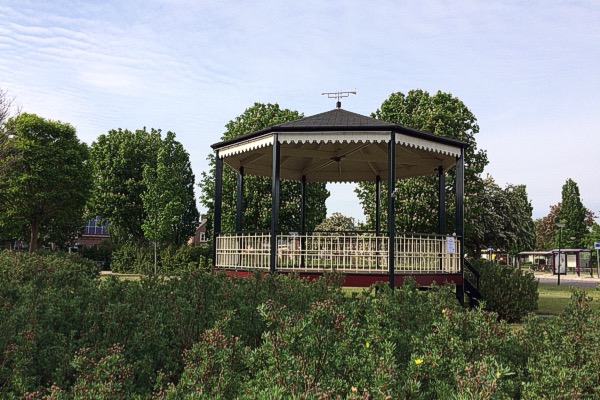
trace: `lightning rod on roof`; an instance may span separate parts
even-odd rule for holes
[[[337,100],[336,104],[336,108],[339,109],[341,108],[341,103],[340,99],[343,98],[348,97],[352,94],[356,95],[356,90],[354,91],[347,91],[329,92],[325,92],[320,94],[325,96],[325,95],[329,98],[336,98]]]

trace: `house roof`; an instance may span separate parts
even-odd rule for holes
[[[387,179],[387,161],[388,143],[393,132],[396,138],[396,179],[434,174],[440,166],[446,170],[453,167],[462,150],[469,145],[464,142],[412,129],[340,109],[336,109],[326,112],[273,126],[212,145],[212,147],[227,165],[237,170],[244,166],[244,173],[249,175],[272,176],[272,146],[276,139],[281,145],[281,179],[301,180],[304,175],[308,181],[331,182],[344,182],[373,181],[377,175],[382,179]]]

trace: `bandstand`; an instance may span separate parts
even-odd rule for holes
[[[346,286],[368,286],[378,281],[387,281],[391,287],[400,285],[406,277],[412,277],[422,286],[452,282],[456,284],[458,297],[462,300],[463,286],[464,154],[467,143],[419,131],[336,108],[324,113],[277,125],[212,145],[216,158],[214,218],[214,267],[242,275],[263,272],[297,273],[301,276],[314,277],[329,271],[344,273]],[[359,182],[374,181],[376,190],[376,230],[367,232],[306,232],[304,223],[306,182]],[[394,188],[397,180],[436,174],[438,187],[438,233],[434,234],[397,232],[394,228],[394,190],[387,190],[387,229],[381,230],[381,182],[386,180],[389,188]],[[246,233],[243,229],[242,212],[244,179],[246,175],[272,177],[271,231]],[[300,222],[296,232],[283,232],[278,229],[280,180],[292,180],[301,185]],[[224,163],[237,172],[238,182],[237,187],[236,232],[221,232],[222,180]],[[445,173],[452,167],[456,168],[456,233],[446,235]]]

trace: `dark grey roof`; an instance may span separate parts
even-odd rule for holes
[[[468,143],[426,132],[422,132],[414,129],[361,115],[341,109],[335,109],[323,113],[276,125],[220,142],[216,143],[211,146],[214,149],[241,142],[266,134],[274,132],[303,132],[326,131],[330,132],[347,131],[366,131],[371,132],[388,130],[403,133],[414,137],[421,138],[464,148],[468,147]]]
[[[276,125],[272,128],[294,128],[317,127],[350,127],[383,126],[388,126],[393,124],[387,122],[341,109],[335,109],[330,111]]]

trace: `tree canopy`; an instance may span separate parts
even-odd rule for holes
[[[189,156],[180,143],[175,140],[175,133],[168,132],[166,138],[162,139],[160,130],[152,129],[148,132],[145,128],[134,132],[119,129],[100,136],[92,145],[92,158],[94,170],[94,195],[89,205],[89,214],[100,216],[109,222],[109,233],[118,242],[132,241],[140,245],[149,240],[159,240],[165,244],[177,244],[182,243],[193,234],[195,224],[199,220],[193,190],[195,182],[189,161]]]
[[[484,211],[479,204],[477,195],[483,190],[482,180],[480,176],[488,162],[486,152],[477,148],[475,136],[479,131],[479,127],[473,114],[460,99],[440,91],[433,95],[424,90],[411,90],[406,95],[400,92],[391,94],[372,115],[376,118],[415,129],[467,142],[469,146],[465,151],[465,246],[470,252],[475,251],[470,247],[474,233],[476,216]],[[403,180],[396,183],[395,200],[396,229],[400,231],[430,233],[437,232],[437,216],[438,198],[437,179],[434,175]],[[375,183],[360,183],[357,187],[356,191],[367,219],[366,223],[372,230],[375,225]],[[455,169],[448,171],[446,183],[447,215],[454,216],[455,204],[454,195]],[[453,233],[455,229],[454,218],[447,218],[447,233]],[[382,182],[382,200],[387,198],[387,184]],[[385,225],[387,206],[382,204],[382,221]]]
[[[183,244],[194,234],[195,224],[199,222],[199,214],[195,204],[194,186],[195,180],[189,159],[189,155],[180,143],[176,141],[174,133],[168,132],[159,149],[157,157],[156,168],[146,165],[144,169],[143,179],[146,189],[141,195],[146,216],[142,226],[146,238],[159,243],[179,245]]]
[[[256,103],[226,125],[226,130],[220,139],[227,140],[281,123],[301,118],[303,114],[287,109],[281,109],[278,104],[268,104]],[[266,230],[270,229],[271,207],[271,181],[270,177],[245,176],[244,183],[243,230]],[[300,206],[301,186],[299,182],[282,181],[280,188],[280,199],[279,230],[284,231],[298,231],[300,227]],[[306,210],[305,219],[306,229],[312,231],[326,216],[325,200],[329,197],[329,192],[324,183],[306,183]],[[225,167],[223,171],[222,224],[222,231],[235,231],[237,172]],[[208,226],[212,229],[214,210],[215,157],[211,153],[208,158],[211,170],[202,173],[200,185],[200,202],[207,210]]]
[[[88,147],[77,138],[75,128],[69,124],[45,119],[34,114],[24,113],[7,121],[8,128],[1,131],[3,152],[11,155],[0,160],[4,167],[0,167],[0,206],[4,211],[0,217],[0,230],[11,238],[29,241],[29,251],[36,251],[39,241],[43,240],[61,245],[70,242],[77,234],[83,225],[82,213],[91,188],[91,171],[88,161]]]
[[[471,221],[474,225],[470,239],[474,242],[470,243],[475,252],[474,256],[478,258],[483,250],[489,246],[497,250],[507,251],[511,254],[516,254],[521,251],[533,248],[535,241],[535,227],[532,217],[533,209],[527,195],[525,185],[508,185],[503,189],[497,185],[490,175],[482,180],[483,189],[478,196],[479,205],[481,212],[475,215]]]
[[[576,182],[569,178],[562,187],[562,198],[560,210],[558,214],[558,220],[565,223],[565,227],[562,230],[562,235],[561,246],[564,248],[580,248],[584,246],[585,242],[585,238],[588,233],[588,226],[591,226],[586,221],[586,209],[581,200],[578,186]],[[555,236],[559,234],[561,232],[556,232]]]
[[[564,221],[561,216],[562,201],[557,204],[550,206],[550,211],[546,216],[540,219],[536,220],[535,224],[536,230],[536,244],[535,249],[539,251],[551,250],[559,247],[559,230],[556,225],[556,221]],[[596,225],[594,221],[595,215],[591,210],[585,208],[585,220],[586,232],[581,246],[576,243],[572,243],[568,232],[563,228],[561,247],[571,247],[573,244],[577,249],[578,247],[585,248],[592,247],[594,242],[593,238],[595,237],[590,231]]]
[[[324,219],[316,228],[317,231],[351,231],[356,229],[356,224],[354,218],[346,216],[339,212],[335,212],[330,216]]]

